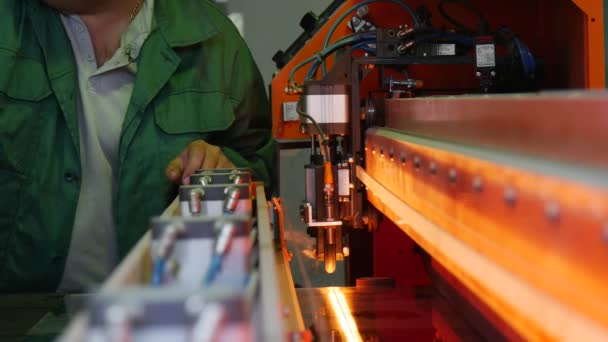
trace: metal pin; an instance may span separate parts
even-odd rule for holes
[[[223,207],[224,213],[232,213],[236,210],[240,197],[240,192],[238,188],[228,187],[230,188],[226,188],[225,194],[226,194]]]
[[[200,176],[199,181],[200,185],[206,186],[212,183],[212,178],[210,176],[206,175],[205,175],[201,177]]]
[[[201,189],[193,189],[190,193],[189,209],[191,214],[196,215],[201,214],[202,210],[202,199],[204,195],[204,191]]]
[[[226,309],[221,304],[213,303],[209,303],[204,308],[201,313],[199,318],[194,326],[192,333],[193,336],[192,341],[212,341],[218,339],[218,333],[224,324],[227,314]]]
[[[234,174],[232,174],[229,178],[231,182],[235,185],[238,185],[243,183],[243,180],[241,176]]]

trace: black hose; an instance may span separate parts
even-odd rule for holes
[[[457,28],[461,30],[470,33],[489,34],[489,24],[479,9],[472,4],[469,0],[440,0],[438,7],[438,10],[444,19],[453,25]],[[451,17],[445,9],[445,5],[450,3],[459,4],[470,11],[472,13],[476,15],[479,19],[478,27],[476,29],[474,28],[468,27]]]

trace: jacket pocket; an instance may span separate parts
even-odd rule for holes
[[[231,127],[235,119],[234,111],[230,100],[224,93],[215,91],[211,92],[206,91],[189,90],[169,95],[158,105],[155,114],[155,121],[158,127],[167,134],[187,134],[189,133],[202,134],[226,130]]]
[[[0,106],[0,169],[18,173],[26,174],[31,165],[29,161],[33,158],[32,147],[39,139],[39,131],[42,117],[44,113],[40,113],[41,102],[52,94],[43,65],[39,62],[30,59],[15,57],[11,58],[4,53],[0,53]]]
[[[3,68],[0,68],[0,93],[14,99],[30,101],[39,101],[47,97],[52,93],[43,63],[39,61],[21,56],[19,56],[14,52],[0,49],[0,64]]]

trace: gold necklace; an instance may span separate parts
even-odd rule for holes
[[[130,16],[129,23],[131,23],[134,19],[139,11],[141,6],[143,5],[144,0],[138,0],[135,7],[133,9]]]

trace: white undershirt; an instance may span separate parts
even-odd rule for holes
[[[80,139],[80,154],[82,171],[80,192],[69,250],[62,280],[58,288],[58,292],[83,292],[99,285],[110,273],[118,262],[115,217],[115,199],[117,191],[118,151],[122,127],[133,89],[139,53],[152,28],[153,22],[153,0],[146,0],[138,14],[121,37],[121,45],[111,59],[98,68],[90,35],[80,17],[76,15],[62,15],[61,19],[72,46],[78,71],[78,116]]]

